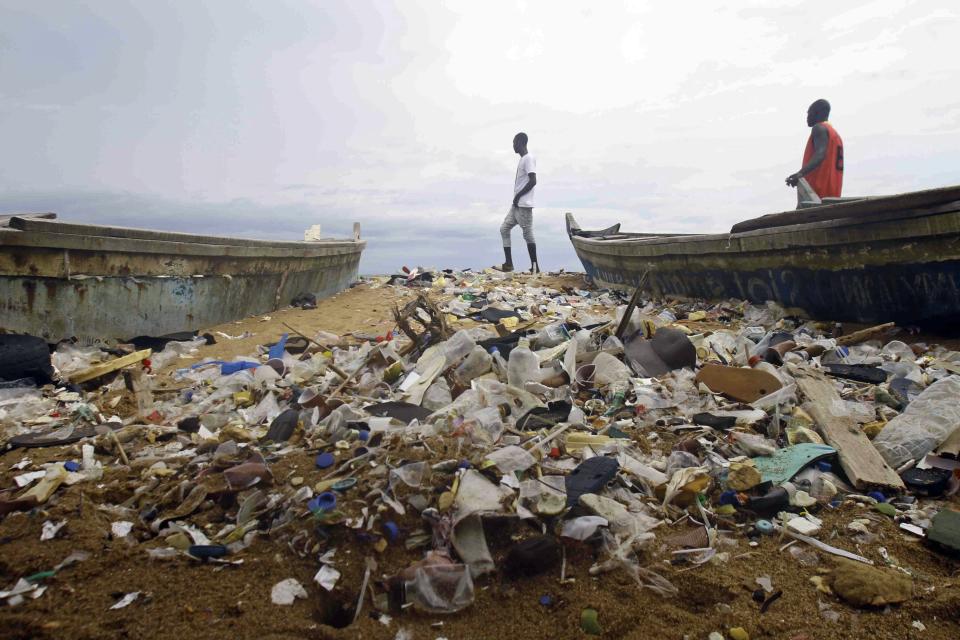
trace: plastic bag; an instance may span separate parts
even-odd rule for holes
[[[960,404],[956,401],[960,393],[960,376],[951,376],[936,382],[921,393],[916,399],[911,402],[903,413],[891,420],[875,438],[873,444],[891,467],[898,468],[908,461],[921,458],[938,446],[960,427]]]

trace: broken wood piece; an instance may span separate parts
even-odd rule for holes
[[[867,437],[856,420],[849,415],[836,415],[835,409],[844,405],[832,382],[828,381],[821,373],[803,367],[795,371],[799,390],[808,398],[803,407],[815,421],[826,442],[837,450],[839,461],[847,476],[859,491],[875,487],[900,492],[906,488],[895,470],[890,467]]]
[[[836,342],[838,346],[846,346],[860,343],[873,338],[895,327],[895,322],[887,323],[867,328],[837,338]]]
[[[142,361],[150,357],[152,349],[143,349],[115,359],[108,362],[95,365],[73,375],[69,379],[70,383],[78,384],[92,380],[125,367]]]
[[[618,340],[622,340],[630,321],[632,314],[639,302],[643,285],[649,272],[649,269],[643,273],[639,282],[629,302],[619,325],[616,330],[614,335]]]

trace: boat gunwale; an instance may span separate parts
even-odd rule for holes
[[[38,218],[36,213],[6,216],[9,227],[0,228],[0,232],[6,233],[13,232],[27,235],[44,234],[108,239],[118,241],[145,241],[181,243],[187,245],[201,245],[235,247],[290,249],[310,247],[325,247],[366,243],[358,238],[327,238],[315,241],[263,240],[252,238],[195,234],[173,231],[165,231],[132,227],[65,222],[58,220]]]
[[[233,245],[167,240],[156,240],[39,232],[25,232],[8,229],[0,229],[0,250],[10,247],[27,247],[43,249],[78,251],[89,251],[122,254],[155,254],[185,256],[217,256],[254,259],[263,258],[275,258],[308,259],[342,255],[346,256],[361,253],[366,246],[366,240],[343,240],[313,243],[309,242],[255,245]]]
[[[960,199],[929,208],[905,211],[881,213],[872,219],[852,218],[845,218],[758,229],[736,233],[696,234],[684,234],[670,235],[656,234],[646,235],[638,232],[634,237],[618,238],[581,236],[570,232],[569,237],[576,248],[579,244],[588,249],[603,247],[682,245],[694,243],[722,242],[729,243],[737,240],[762,238],[763,237],[851,227],[863,227],[865,232],[873,225],[901,220],[916,220],[934,216],[960,213]],[[919,234],[915,236],[907,235],[903,239],[927,237],[931,234]],[[621,232],[615,235],[624,235],[631,232]]]

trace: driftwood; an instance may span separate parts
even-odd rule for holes
[[[450,338],[453,333],[447,324],[445,316],[433,302],[421,292],[415,299],[409,302],[401,309],[395,305],[393,311],[398,328],[411,340],[411,344],[407,346],[401,351],[401,355],[406,355],[426,346],[428,341],[439,342]],[[417,324],[422,328],[419,332],[414,329]]]
[[[857,344],[871,339],[895,327],[894,322],[887,323],[867,328],[839,337],[836,341],[838,345],[843,346]]]

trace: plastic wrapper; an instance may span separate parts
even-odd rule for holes
[[[472,604],[474,597],[474,585],[469,568],[463,564],[435,564],[418,567],[415,571],[413,578],[404,582],[405,600],[424,612],[439,614],[456,612]]]

